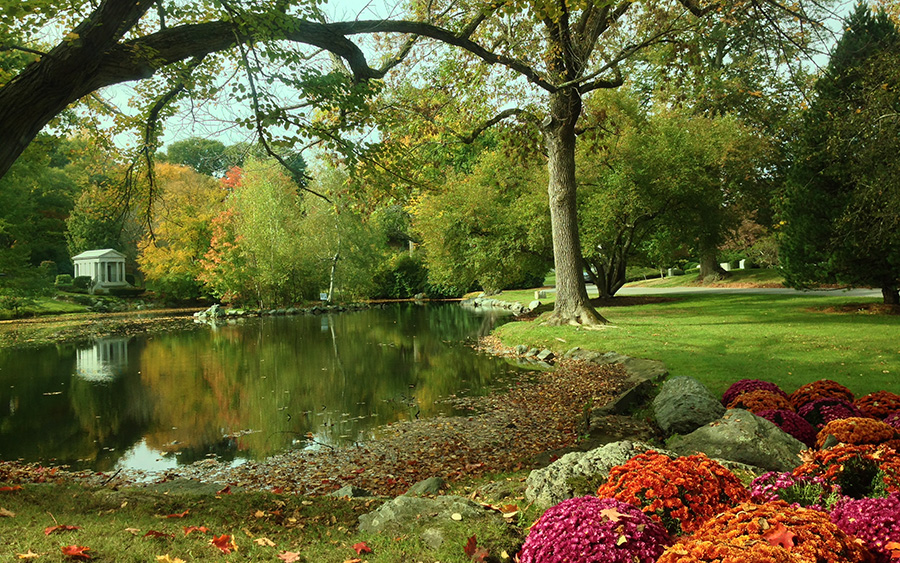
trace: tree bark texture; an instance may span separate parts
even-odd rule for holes
[[[550,116],[545,123],[544,133],[548,154],[548,168],[549,178],[548,191],[557,286],[557,292],[554,310],[547,322],[552,325],[569,324],[593,326],[608,322],[590,305],[582,274],[583,265],[578,225],[576,201],[575,154],[575,125],[581,111],[581,98],[574,89],[564,89],[551,95]]]

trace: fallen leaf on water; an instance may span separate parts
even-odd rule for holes
[[[20,559],[27,560],[36,558],[40,557],[40,555],[36,553],[35,553],[29,549],[30,550],[26,553],[22,554],[17,554],[17,558]]]
[[[85,553],[91,549],[86,546],[68,545],[70,546],[62,546],[61,549],[62,553],[67,557],[74,559],[89,560],[91,555]]]
[[[360,542],[353,545],[352,548],[356,551],[358,555],[364,553],[372,553],[372,549],[368,547],[365,542]]]
[[[183,528],[185,536],[193,532],[209,533],[209,529],[204,526],[187,526]]]
[[[214,536],[210,543],[219,549],[224,553],[228,554],[239,549],[231,535],[224,534],[220,536]]]
[[[15,517],[15,513],[12,512],[4,508],[0,507],[0,517]]]
[[[254,540],[253,541],[257,544],[261,546],[273,547],[277,544],[268,538],[262,537]]]
[[[286,563],[294,563],[300,560],[300,552],[292,552],[286,551],[279,554],[277,557]]]
[[[165,533],[154,530],[151,530],[144,534],[144,537],[161,538],[163,539],[174,538],[174,534]]]
[[[80,529],[78,526],[62,525],[56,525],[58,526],[53,526],[45,528],[44,531],[45,535],[49,535],[53,533],[65,531],[72,531]]]
[[[173,559],[169,554],[166,554],[161,556],[157,556],[156,559],[159,563],[186,563],[185,561],[177,557]]]

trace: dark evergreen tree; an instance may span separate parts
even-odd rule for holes
[[[884,177],[885,167],[893,166],[892,159],[873,158],[872,150],[889,139],[891,128],[883,127],[883,119],[898,120],[897,115],[872,116],[887,95],[897,99],[896,82],[890,83],[891,66],[883,63],[900,51],[900,33],[884,12],[872,13],[865,4],[859,4],[845,23],[843,35],[833,50],[827,67],[815,86],[815,96],[805,114],[795,145],[794,165],[787,182],[781,205],[783,224],[780,251],[786,282],[793,287],[804,288],[816,283],[835,283],[881,287],[885,303],[898,304],[898,283],[900,279],[900,235],[872,236],[868,233],[876,227],[897,213],[884,214],[871,204],[873,183]],[[878,185],[875,190],[898,190],[896,180],[892,186]],[[873,102],[872,89],[886,92]]]

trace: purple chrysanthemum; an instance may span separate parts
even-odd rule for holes
[[[795,476],[788,472],[782,473],[772,471],[759,476],[752,481],[750,487],[752,502],[762,504],[778,500],[782,500],[796,506],[800,506],[821,511],[826,511],[840,499],[840,486],[830,483],[820,476]]]
[[[835,506],[831,514],[831,519],[841,530],[862,540],[866,546],[876,558],[877,563],[887,563],[900,554],[900,546],[893,542],[900,542],[900,494],[894,493],[886,497],[880,498],[847,499],[840,502]]]
[[[792,411],[779,409],[777,410],[769,410],[757,412],[757,416],[764,418],[772,422],[785,432],[789,434],[809,447],[814,447],[816,439],[816,430],[808,421],[798,414]]]
[[[888,415],[888,416],[884,418],[884,422],[896,428],[900,429],[900,411],[898,411]]]
[[[724,393],[722,400],[723,405],[728,405],[738,396],[743,393],[756,390],[766,390],[780,395],[787,399],[790,396],[774,383],[757,379],[741,379],[732,384]]]
[[[851,403],[845,400],[834,398],[821,398],[802,405],[798,410],[798,414],[805,419],[818,430],[831,421],[845,418],[858,417],[869,417],[857,407]]]
[[[589,496],[567,500],[547,510],[533,526],[519,555],[521,563],[559,563],[576,561],[580,563],[653,563],[673,541],[663,527],[650,520],[639,508],[612,498],[598,498]]]

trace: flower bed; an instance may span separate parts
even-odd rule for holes
[[[832,483],[819,475],[811,475],[795,476],[789,472],[780,473],[774,471],[763,474],[752,481],[750,488],[752,501],[758,504],[781,500],[793,505],[824,511],[830,510],[841,498],[840,487]]]
[[[767,381],[756,379],[741,379],[734,383],[724,392],[722,400],[723,405],[727,405],[740,395],[747,392],[758,390],[766,390],[780,395],[787,399],[789,398],[788,394],[775,384]]]
[[[858,417],[865,417],[866,415],[851,403],[843,399],[837,398],[819,398],[805,404],[798,409],[798,413],[805,419],[815,428],[819,430],[831,421],[845,418]]]
[[[867,550],[832,522],[827,514],[816,510],[792,506],[782,501],[774,501],[762,504],[744,503],[720,514],[706,522],[690,537],[682,541],[684,548],[701,547],[694,558],[689,558],[668,555],[675,549],[670,548],[659,559],[660,563],[686,563],[690,561],[725,561],[706,551],[707,546],[724,544],[739,548],[750,548],[747,559],[730,559],[736,562],[789,561],[797,563],[861,563],[873,560]],[[766,547],[751,549],[755,544],[766,544],[789,555],[789,559],[784,559]]]
[[[561,563],[565,562],[602,563],[653,563],[672,541],[663,527],[653,522],[638,507],[610,498],[581,497],[564,501],[546,511],[534,525],[519,555],[520,563]]]
[[[749,499],[749,492],[729,470],[702,454],[674,458],[651,451],[636,456],[624,464],[611,469],[607,482],[597,490],[597,497],[610,497],[638,506],[655,521],[661,524],[673,535],[692,532],[705,521],[728,507]]]
[[[816,440],[816,447],[821,448],[829,435],[834,436],[840,443],[853,445],[872,444],[880,444],[895,439],[897,435],[897,429],[883,421],[870,418],[849,417],[830,421],[819,431]]]
[[[803,443],[808,447],[814,447],[816,438],[816,429],[805,419],[795,412],[788,410],[766,410],[754,413],[774,423],[784,431]]]
[[[870,498],[854,500],[848,499],[837,504],[831,513],[830,519],[843,531],[862,540],[873,555],[878,563],[887,563],[894,559],[900,558],[900,494],[894,493],[887,497],[881,498]]]
[[[868,416],[875,418],[882,419],[893,413],[900,412],[900,395],[886,391],[877,391],[859,398],[854,401],[855,406],[857,407]]]
[[[762,411],[779,410],[793,411],[794,407],[787,398],[777,393],[768,390],[760,389],[743,393],[734,398],[727,406],[727,408],[740,408],[755,413]]]
[[[807,452],[803,463],[791,473],[796,477],[812,477],[819,476],[834,485],[839,486],[842,494],[855,499],[874,496],[882,496],[889,492],[900,492],[900,457],[894,449],[883,445],[847,445],[820,451]]]
[[[832,399],[840,399],[852,403],[854,399],[854,394],[846,387],[838,383],[831,380],[823,379],[803,385],[790,395],[790,400],[798,412],[804,405],[817,399],[827,398]]]

